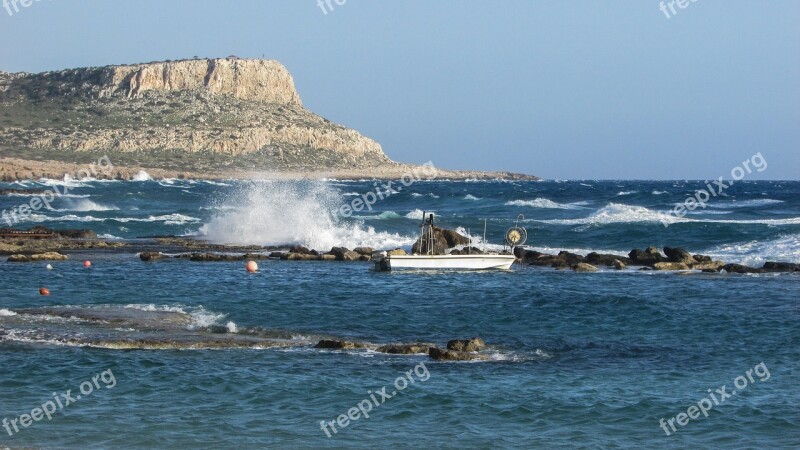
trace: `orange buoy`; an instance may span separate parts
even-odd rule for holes
[[[90,268],[92,264],[91,261],[87,260],[85,261],[84,262],[84,267],[86,268]]]
[[[50,294],[50,293],[49,289],[45,288],[40,288],[39,291],[40,295],[45,296],[49,296]]]
[[[250,260],[252,261],[248,261],[245,265],[245,267],[248,273],[254,273],[258,271],[258,264],[254,261]]]

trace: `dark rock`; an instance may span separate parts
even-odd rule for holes
[[[242,259],[247,260],[261,260],[268,259],[270,255],[266,255],[261,253],[247,253],[242,256]]]
[[[413,354],[428,353],[430,348],[434,347],[433,344],[419,343],[414,344],[390,344],[379,347],[376,350],[377,352],[391,354]]]
[[[475,353],[454,351],[452,350],[445,350],[435,347],[431,347],[428,353],[431,358],[438,361],[461,361],[484,360],[488,359],[488,356]]]
[[[616,271],[617,270],[623,270],[627,267],[626,264],[619,260],[615,260],[613,265]]]
[[[467,247],[463,249],[462,249],[460,253],[460,254],[465,255],[472,254],[479,255],[484,254],[484,252],[476,247]]]
[[[567,252],[569,251],[560,251],[557,256],[569,264],[572,265],[582,262],[584,262],[584,257],[578,254]]]
[[[554,261],[549,265],[553,268],[557,270],[562,270],[569,269],[572,267],[567,262],[561,261]]]
[[[718,273],[718,270],[709,268],[705,268],[707,269],[702,269],[702,272],[707,273]]]
[[[728,273],[738,273],[742,274],[753,273],[762,273],[763,271],[762,269],[758,269],[738,264],[727,264],[722,267],[722,270],[724,270]]]
[[[478,337],[474,337],[474,338],[458,340],[452,340],[448,342],[447,347],[448,350],[471,352],[483,350],[486,346],[484,340]]]
[[[141,261],[152,261],[164,259],[166,257],[160,252],[143,252],[139,254],[139,256]]]
[[[412,254],[428,254],[443,255],[447,253],[448,245],[447,241],[444,235],[441,231],[441,229],[434,227],[433,236],[433,242],[430,249],[428,247],[429,244],[427,239],[418,239],[412,246]]]
[[[462,254],[461,251],[457,249],[452,249],[449,254],[454,255],[460,255]]]
[[[303,246],[297,245],[290,247],[289,252],[290,253],[294,253],[306,255],[310,255],[313,253],[309,249]]]
[[[470,244],[470,239],[452,230],[443,229],[439,229],[442,233],[446,241],[448,248],[452,248],[457,246]]]
[[[330,254],[334,255],[337,261],[358,261],[361,255],[344,247],[333,247],[329,253]]]
[[[348,341],[323,339],[318,342],[315,346],[315,348],[326,349],[357,349],[364,348],[367,346],[362,343]]]
[[[281,257],[281,260],[304,261],[316,260],[320,257],[310,254],[288,253]]]
[[[695,260],[702,263],[707,262],[713,262],[712,257],[704,255],[696,254],[692,256]]]
[[[616,255],[608,254],[601,254],[594,252],[592,252],[586,255],[583,262],[594,265],[614,266],[618,262],[623,262],[629,260],[627,258]]]
[[[73,239],[97,239],[97,235],[95,231],[91,230],[62,230],[55,232],[63,237]]]
[[[660,251],[657,247],[651,246],[645,250],[645,252],[649,254],[654,255],[662,256]]]
[[[375,250],[371,247],[358,247],[353,250],[353,251],[360,254],[361,255],[366,255],[371,256]]]
[[[689,270],[689,266],[685,263],[681,262],[661,262],[653,264],[653,268],[656,270],[663,271],[672,271],[685,270]]]
[[[762,269],[768,272],[787,272],[800,271],[800,264],[789,263],[781,262],[765,262]]]
[[[576,272],[594,272],[598,271],[598,268],[590,264],[584,263],[579,263],[572,266],[571,269]]]
[[[698,261],[687,251],[681,248],[664,247],[664,253],[667,257],[670,262],[690,264],[693,264]]]
[[[269,255],[270,258],[282,258],[284,254],[283,252],[271,252]]]
[[[53,261],[66,260],[69,258],[65,255],[54,252],[47,252],[47,253],[27,255],[21,254],[15,254],[8,257],[7,262],[24,262]]]
[[[361,254],[358,259],[360,261],[371,261],[372,259],[371,255]]]
[[[193,253],[188,256],[188,260],[196,262],[214,262],[235,261],[239,261],[245,259],[241,256],[235,255],[218,254],[210,253]]]
[[[666,258],[662,256],[656,250],[656,253],[649,252],[638,249],[634,249],[629,253],[629,257],[632,263],[632,264],[639,265],[651,266],[656,263],[661,262],[665,262]]]

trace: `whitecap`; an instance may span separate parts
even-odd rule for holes
[[[146,171],[142,170],[140,170],[137,174],[132,177],[131,181],[139,182],[148,181],[152,181],[153,179]]]
[[[720,201],[716,202],[712,200],[707,201],[708,207],[721,209],[730,208],[734,208],[757,207],[782,203],[785,201],[772,199],[752,199],[750,200],[743,200],[739,201],[735,200]]]
[[[773,261],[800,263],[800,234],[780,236],[775,239],[764,241],[753,240],[749,241],[716,246],[703,251],[701,253],[711,256],[715,259],[757,267],[762,266],[764,262]]]
[[[521,206],[548,209],[565,209],[569,210],[574,209],[582,209],[587,203],[586,201],[564,204],[555,202],[546,198],[537,198],[534,200],[517,200],[509,201],[504,204],[507,206]]]

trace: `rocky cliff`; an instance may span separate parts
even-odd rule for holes
[[[98,154],[109,154],[117,163],[200,171],[227,168],[262,170],[312,170],[380,166],[391,163],[378,143],[350,129],[334,124],[304,108],[288,70],[277,61],[228,58],[224,59],[192,60],[74,69],[36,74],[0,74],[0,155],[29,159],[79,162],[86,157],[96,158]]]
[[[121,171],[119,177],[142,168],[212,177],[222,173],[238,177],[256,172],[309,173],[354,173],[396,178],[410,168],[390,160],[376,141],[304,109],[289,71],[277,61],[230,58],[200,59],[73,69],[35,74],[0,72],[0,178],[9,179],[59,172],[60,167],[51,165],[38,171],[30,161],[85,164],[107,155]],[[448,172],[448,177],[527,178],[516,174],[463,172]]]

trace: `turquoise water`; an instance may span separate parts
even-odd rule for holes
[[[48,272],[41,264],[0,264],[0,418],[16,419],[66,391],[79,394],[81,384],[100,373],[113,374],[113,387],[100,377],[89,395],[11,435],[0,428],[0,444],[12,448],[347,448],[351,447],[448,448],[612,447],[793,448],[800,446],[800,319],[798,274],[727,275],[605,271],[587,275],[519,265],[511,271],[494,273],[374,273],[366,263],[262,261],[260,273],[246,276],[240,263],[140,262],[133,252],[75,253]],[[319,248],[330,243],[387,247],[411,245],[419,210],[435,210],[443,226],[465,226],[477,238],[488,218],[488,241],[496,243],[522,212],[532,248],[612,251],[625,255],[632,247],[679,245],[731,261],[757,265],[766,260],[800,262],[800,182],[741,182],[728,197],[665,228],[655,216],[703,185],[684,182],[554,182],[532,183],[454,182],[416,183],[350,219],[337,218],[338,207],[375,186],[367,181],[290,184],[171,182],[74,182],[73,195],[18,226],[85,227],[147,246],[144,236],[184,233],[217,240],[265,244],[300,243]],[[385,355],[366,350],[333,351],[312,349],[311,344],[324,337],[382,343],[423,341],[444,345],[449,339],[482,336],[490,346],[487,362],[437,363],[422,355]],[[319,421],[334,421],[384,386],[396,392],[395,381],[412,370],[413,384],[328,437]],[[681,427],[674,418],[724,386],[729,394],[745,379],[745,387]],[[287,347],[217,345],[214,349],[187,349],[186,342],[253,337],[278,340]],[[138,339],[161,344],[158,349],[126,349],[124,343]],[[1,209],[29,201],[24,197],[0,198]],[[674,421],[668,437],[659,419]],[[38,296],[42,285],[51,290],[51,297]],[[79,262],[92,259],[89,271]]]

